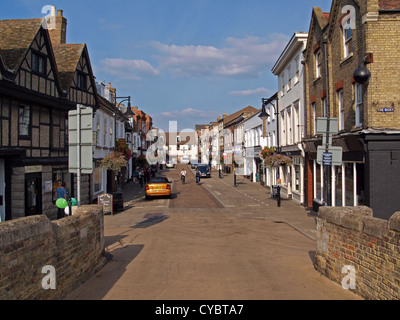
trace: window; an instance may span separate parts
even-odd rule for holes
[[[29,106],[20,106],[19,109],[19,120],[18,118],[19,124],[18,130],[19,132],[19,136],[25,137],[29,137],[30,136],[31,118],[31,110]]]
[[[285,77],[284,72],[281,76],[281,89],[282,87],[281,95],[282,97],[285,93]]]
[[[363,114],[362,95],[362,85],[360,84],[356,84],[355,87],[355,100],[356,120],[356,127],[361,127],[363,124]]]
[[[352,35],[351,23],[351,19],[348,19],[347,21],[343,23],[343,33],[344,53],[344,58],[345,58],[352,54],[353,50]]]
[[[344,111],[343,94],[343,90],[339,90],[341,91],[338,91],[338,105],[339,123],[339,131],[344,130]]]
[[[93,177],[94,181],[94,192],[95,194],[100,192],[101,190],[102,192],[102,175],[101,162],[99,161],[95,161],[95,165]]]
[[[322,61],[321,56],[321,51],[319,48],[318,50],[315,54],[316,71],[316,78],[322,77],[321,76],[321,65]]]
[[[291,90],[292,84],[292,78],[291,67],[290,65],[287,69],[288,77],[288,91]]]
[[[35,72],[44,75],[46,74],[46,68],[47,70],[46,63],[46,56],[36,52],[32,52],[32,60],[31,65],[32,63],[31,70]]]
[[[287,132],[287,144],[290,145],[293,143],[293,138],[292,133],[293,135],[292,126],[293,128],[292,119],[291,107],[288,107],[287,110],[287,119],[286,117],[287,125],[286,124]]]
[[[77,86],[78,88],[83,90],[87,90],[87,78],[86,74],[82,73],[83,72],[78,72],[77,77]]]
[[[293,126],[294,142],[297,143],[301,141],[301,132],[299,106],[299,101],[296,101],[293,106],[294,113]]]
[[[299,57],[298,55],[295,59],[295,71],[294,84],[298,83],[300,79],[300,63],[299,65],[300,61]]]
[[[313,124],[314,122],[313,130],[313,134],[316,135],[317,125],[316,107],[316,104],[314,103],[312,104],[313,116]]]
[[[103,128],[104,135],[103,136],[104,140],[103,138],[103,147],[107,147],[106,141],[107,143],[107,119],[104,119]]]

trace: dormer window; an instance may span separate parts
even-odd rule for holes
[[[42,75],[46,75],[46,68],[47,70],[46,61],[46,56],[43,55],[37,52],[32,51],[32,63],[31,61],[32,66],[31,67],[32,71],[38,73]]]

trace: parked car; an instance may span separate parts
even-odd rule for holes
[[[184,156],[181,160],[181,164],[189,164],[190,162],[190,160],[188,156]]]
[[[198,168],[200,172],[200,176],[203,177],[211,177],[211,170],[209,166],[209,165],[204,164],[200,164],[196,167]]]
[[[171,198],[171,183],[167,178],[163,177],[155,177],[150,180],[146,185],[145,190],[145,198],[148,199],[152,197],[156,197],[165,196]]]
[[[198,160],[192,160],[191,163],[191,167],[192,169],[196,169],[198,165]]]
[[[166,165],[167,168],[174,168],[175,165],[174,164],[172,161],[168,161]]]

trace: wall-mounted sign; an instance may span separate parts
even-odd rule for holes
[[[376,110],[378,111],[376,112],[394,112],[394,108],[380,108]]]
[[[43,170],[43,169],[42,165],[39,165],[35,166],[25,166],[25,173],[35,173],[42,172]]]

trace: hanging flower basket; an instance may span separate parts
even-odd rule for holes
[[[263,159],[267,159],[265,158],[271,156],[275,154],[275,148],[273,147],[270,148],[266,147],[261,151],[260,156]]]
[[[118,152],[115,152],[110,155],[105,156],[103,160],[101,162],[101,168],[104,170],[116,170],[120,171],[121,167],[126,167],[127,160],[126,159],[123,155]]]
[[[274,155],[266,156],[264,159],[265,163],[268,167],[275,168],[284,165],[288,165],[292,163],[292,159],[291,158],[284,155],[278,154],[272,154]]]
[[[129,161],[132,155],[132,151],[130,150],[126,144],[118,144],[118,150],[121,155],[127,160],[125,161]]]

